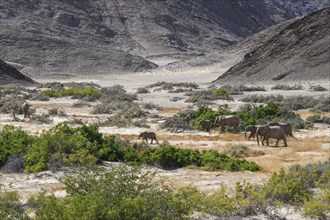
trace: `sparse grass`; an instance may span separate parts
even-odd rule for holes
[[[166,82],[162,81],[150,85],[145,88],[148,89],[155,88],[154,91],[160,91],[164,90],[169,92],[170,93],[175,93],[186,92],[194,90],[199,88],[199,86],[198,85],[194,83],[190,83],[186,82],[178,83]]]
[[[281,84],[278,84],[270,88],[273,90],[302,90],[305,88],[301,85],[293,85],[293,86]]]

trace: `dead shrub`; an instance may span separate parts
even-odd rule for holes
[[[143,94],[150,93],[149,89],[145,87],[140,87],[142,88],[138,88],[137,91],[138,94]]]
[[[12,154],[14,155],[10,155],[5,163],[2,167],[1,169],[3,173],[22,173],[24,170],[24,157],[22,155],[16,154]]]
[[[49,118],[49,114],[46,114],[44,113],[40,115],[36,114],[31,117],[30,120],[37,123],[44,124],[48,124],[52,122],[53,120]]]
[[[237,145],[233,146],[224,153],[232,157],[238,158],[253,157],[265,155],[265,153],[263,151],[259,150],[253,150],[248,147],[244,145]]]

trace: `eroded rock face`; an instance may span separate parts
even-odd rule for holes
[[[0,28],[0,59],[17,63],[28,66],[21,71],[31,76],[46,74],[86,74],[122,72],[129,71],[142,71],[156,68],[156,65],[145,60],[141,56],[162,54],[220,50],[236,42],[241,39],[265,28],[293,17],[300,16],[324,7],[329,3],[325,0],[314,1],[276,0],[245,1],[241,0],[232,1],[224,0],[215,1],[193,0],[182,1],[172,0],[148,0],[144,1],[122,0],[90,0],[86,1],[70,0],[49,0],[8,0],[1,3],[0,14],[1,19]]]
[[[27,77],[21,73],[16,69],[10,65],[1,60],[0,61],[0,85],[2,85],[10,83],[32,84],[36,83],[31,78]]]
[[[263,44],[255,48],[250,53],[246,54],[241,62],[234,66],[215,81],[221,83],[242,82],[254,82],[258,83],[263,82],[288,82],[329,80],[329,62],[330,58],[329,31],[329,27],[330,7],[317,12],[312,13],[302,18],[296,20],[281,27],[277,30],[273,31],[272,37]]]

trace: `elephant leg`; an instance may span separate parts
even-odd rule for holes
[[[151,140],[150,144],[152,144],[154,139],[152,137]]]
[[[265,137],[266,136],[262,136],[263,140],[262,138],[262,145],[264,145]]]
[[[225,126],[222,125],[221,127],[221,131],[224,132],[225,130]]]
[[[286,138],[283,138],[284,143],[285,145],[284,144],[285,147],[288,146],[286,140]]]
[[[266,141],[267,146],[269,146],[269,136],[268,138],[267,136]]]
[[[278,146],[279,138],[277,138],[276,145],[277,146]]]

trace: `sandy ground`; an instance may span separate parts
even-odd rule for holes
[[[150,130],[155,130],[161,143],[166,140],[172,144],[183,148],[200,149],[213,149],[223,152],[236,145],[244,145],[254,150],[264,151],[264,155],[244,158],[250,161],[254,161],[263,167],[263,172],[234,172],[222,171],[212,172],[196,169],[183,168],[172,170],[165,170],[154,168],[147,168],[156,170],[157,176],[166,178],[167,182],[175,187],[192,185],[204,192],[209,193],[217,190],[222,183],[228,186],[229,190],[233,190],[236,182],[247,181],[256,184],[261,184],[267,181],[273,171],[277,171],[282,168],[286,169],[293,164],[303,164],[328,160],[330,156],[330,129],[328,125],[318,124],[311,130],[301,130],[293,132],[297,139],[290,138],[288,141],[289,147],[275,147],[273,142],[270,147],[258,146],[255,140],[245,140],[243,133],[235,134],[214,131],[210,132],[192,131],[177,133],[173,133],[159,128],[159,124],[166,118],[191,105],[181,100],[176,102],[170,101],[174,97],[183,97],[184,93],[177,94],[162,91],[139,95],[138,102],[151,103],[162,105],[163,109],[156,113],[162,117],[152,121]],[[57,81],[68,82],[93,82],[103,86],[109,86],[117,84],[122,85],[130,92],[135,92],[137,88],[146,86],[159,81],[176,82],[195,82],[202,88],[206,88],[210,82],[218,77],[220,72],[227,70],[228,66],[224,65],[215,71],[215,67],[210,68],[198,67],[189,70],[175,71],[169,71],[164,69],[154,72],[101,76],[73,78]],[[59,98],[48,101],[29,101],[36,110],[38,114],[45,113],[52,108],[59,108],[65,111],[68,116],[64,117],[52,117],[53,122],[49,124],[35,124],[28,120],[23,122],[14,122],[11,115],[7,114],[0,115],[0,128],[7,124],[13,124],[34,133],[53,127],[57,123],[74,119],[80,119],[87,123],[96,123],[107,119],[107,115],[91,115],[92,107],[80,108],[73,108],[72,104],[78,101],[67,98]],[[17,190],[25,201],[31,195],[44,190],[54,193],[58,196],[65,196],[64,186],[58,180],[64,172],[52,173],[48,171],[35,174],[6,174],[0,173],[0,184],[6,189]],[[107,135],[115,135],[133,141],[142,141],[137,139],[138,134],[147,129],[134,127],[123,128],[111,127],[101,127],[99,131]],[[279,94],[284,96],[295,95],[308,95],[317,96],[330,94],[327,92],[309,92],[305,90],[291,91],[270,90],[263,92],[246,92],[243,96],[253,94]],[[235,111],[244,103],[238,101],[243,95],[235,96],[235,101],[219,101],[217,105],[226,104]],[[314,114],[309,111],[305,110],[297,112],[304,118]],[[175,60],[159,60],[159,64],[166,64]],[[50,82],[46,79],[36,79],[40,82]],[[155,143],[152,147],[159,147]],[[287,219],[300,219],[293,217]]]

